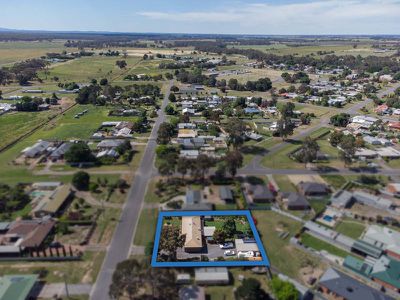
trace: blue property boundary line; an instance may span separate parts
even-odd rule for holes
[[[226,267],[230,266],[234,267],[245,266],[259,266],[270,267],[270,262],[262,243],[253,219],[250,210],[232,210],[230,211],[160,211],[158,217],[154,244],[151,262],[151,267]],[[177,262],[157,262],[157,256],[164,217],[181,217],[183,216],[246,216],[253,233],[254,238],[261,254],[262,260],[260,261],[204,261],[206,262],[199,261],[189,262],[191,261]]]

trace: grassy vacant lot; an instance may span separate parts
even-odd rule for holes
[[[299,269],[307,266],[311,262],[316,265],[320,264],[319,260],[289,244],[289,238],[298,233],[302,225],[301,223],[294,220],[270,211],[253,211],[252,213],[257,222],[257,228],[261,236],[262,241],[272,266],[284,274],[294,278],[300,279]],[[289,232],[289,236],[284,239],[280,238],[279,234],[283,232]]]
[[[57,76],[60,82],[66,81],[87,82],[94,78],[96,79],[105,78],[111,79],[117,77],[126,72],[131,66],[136,64],[141,58],[130,57],[125,59],[128,65],[126,69],[120,69],[115,64],[117,60],[124,59],[121,57],[105,57],[96,55],[91,57],[84,57],[72,60],[67,62],[54,65],[48,69],[49,73],[40,72],[39,77],[43,79],[49,79]]]
[[[48,117],[55,113],[51,111],[43,111],[41,112],[30,112],[12,113],[6,114],[0,117],[0,134],[1,138],[0,143],[0,148],[5,146],[22,136],[30,130],[43,123],[47,120]]]
[[[28,59],[41,57],[42,56],[49,52],[59,52],[68,49],[64,47],[64,41],[54,41],[50,42],[46,41],[40,42],[34,41],[36,42],[0,42],[0,65],[8,64]],[[68,51],[72,51],[77,50],[69,48]]]
[[[282,192],[297,192],[297,189],[289,179],[287,175],[274,175],[273,177],[275,181],[279,187]]]
[[[290,169],[288,168],[296,169],[300,169],[304,168],[304,164],[300,163],[298,163],[289,157],[289,154],[294,151],[301,146],[301,142],[294,142],[284,146],[283,148],[276,152],[271,155],[265,155],[262,161],[262,165],[269,168],[275,168]]]
[[[306,234],[303,234],[301,238],[301,242],[306,246],[314,249],[318,251],[323,250],[327,251],[331,254],[341,257],[347,257],[349,253],[330,244],[317,238],[305,233]]]
[[[347,219],[344,219],[339,223],[335,229],[336,231],[354,239],[358,239],[361,235],[365,229],[365,225],[359,222]]]
[[[58,118],[47,125],[41,130],[35,133],[32,138],[40,137],[41,138],[64,139],[89,139],[96,129],[100,126],[102,122],[109,121],[134,121],[136,117],[112,117],[108,116],[108,113],[111,108],[104,106],[80,105],[76,105],[70,110]],[[88,113],[78,119],[74,118],[74,115],[84,110],[87,109]]]
[[[344,177],[340,175],[321,175],[322,178],[331,186],[335,189],[339,189],[342,186],[347,182],[347,179]]]
[[[81,261],[67,262],[22,262],[18,263],[14,262],[0,262],[0,276],[7,274],[19,274],[36,273],[43,270],[44,275],[42,279],[48,283],[62,283],[64,280],[62,273],[65,273],[68,284],[89,283],[94,283],[96,279],[105,255],[105,252],[85,252]]]
[[[286,169],[284,168],[299,169],[304,169],[304,163],[299,163],[289,157],[290,153],[301,147],[301,141],[293,140],[289,140],[287,144],[283,148],[276,152],[271,155],[265,155],[262,161],[263,166],[270,168],[279,168]],[[326,141],[327,135],[330,131],[330,129],[325,127],[321,127],[314,131],[309,135],[310,138],[317,139],[318,143],[322,144]],[[327,150],[326,148],[331,147],[329,154],[333,153],[334,148],[329,145],[325,145],[323,148],[320,144],[321,150],[324,154]],[[336,164],[337,160],[333,160],[328,163],[330,164],[332,163]]]
[[[158,213],[158,209],[148,208],[143,208],[140,216],[134,240],[134,244],[137,245],[145,246],[149,243],[154,241],[154,237],[156,226]]]

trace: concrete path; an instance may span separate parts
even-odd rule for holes
[[[53,299],[54,295],[61,296],[66,296],[67,294],[65,286],[65,283],[55,283],[51,284],[45,284],[42,288],[39,294],[39,297],[42,298],[49,299]],[[89,284],[68,284],[67,287],[69,296],[70,295],[86,295],[90,293],[92,286]]]

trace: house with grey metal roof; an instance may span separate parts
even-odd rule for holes
[[[316,182],[300,182],[298,185],[299,190],[302,194],[306,196],[315,197],[326,196],[330,191],[329,187],[326,185],[322,183]]]
[[[63,143],[59,146],[53,151],[52,152],[49,156],[49,157],[51,160],[56,161],[64,158],[65,153],[69,150],[72,145],[72,143],[66,142],[64,143]]]
[[[266,185],[262,184],[251,184],[247,183],[244,185],[245,191],[245,193],[244,193],[247,203],[251,204],[254,203],[269,203],[274,202],[275,198],[271,191],[268,189]]]
[[[288,193],[283,194],[283,201],[285,204],[288,210],[307,210],[311,208],[310,204],[309,203],[304,195],[297,193],[292,192]]]
[[[333,296],[335,298],[350,300],[393,300],[395,299],[381,292],[372,288],[349,276],[335,269],[329,268],[323,275],[320,279],[319,284],[319,289],[325,294]]]
[[[220,186],[219,189],[219,195],[221,199],[222,200],[226,202],[233,202],[234,199],[231,188],[228,186]]]

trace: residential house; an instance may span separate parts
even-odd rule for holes
[[[394,298],[388,296],[373,288],[369,286],[364,284],[350,276],[335,269],[329,268],[323,275],[320,279],[318,286],[323,295],[327,295],[333,299],[350,300],[394,300]]]
[[[330,190],[328,186],[322,183],[314,182],[301,182],[298,184],[298,188],[300,192],[301,193],[305,196],[314,197],[319,197],[328,195],[330,192]]]
[[[244,192],[245,196],[247,202],[251,204],[252,203],[270,203],[274,201],[275,197],[272,192],[268,189],[266,185],[262,184],[251,184],[247,183],[244,185],[245,193]]]
[[[40,140],[32,146],[30,147],[25,148],[22,152],[23,155],[28,158],[35,158],[45,153],[46,153],[47,149],[52,146],[52,143],[47,141]]]
[[[54,151],[53,150],[49,156],[49,158],[53,161],[55,161],[63,159],[65,154],[70,148],[72,145],[72,143],[66,142],[59,145]]]
[[[101,151],[114,149],[119,146],[123,144],[123,140],[109,139],[107,140],[103,140],[97,144],[97,149]]]
[[[53,216],[57,216],[61,210],[66,206],[71,199],[73,195],[72,191],[69,185],[61,185],[56,188],[53,192],[49,194],[45,194],[38,196],[35,200],[32,211],[33,216],[37,218],[41,218],[48,215]]]
[[[359,116],[355,116],[351,119],[352,123],[355,123],[360,125],[362,129],[363,128],[368,129],[374,124],[378,121],[378,119],[373,117],[365,116],[361,115]]]
[[[387,256],[383,255],[376,261],[372,268],[370,276],[372,280],[387,288],[391,289],[397,292],[400,292],[400,261],[391,258]]]
[[[205,300],[206,298],[205,289],[204,287],[200,287],[195,285],[191,285],[191,286],[182,287],[179,291],[179,300]]]
[[[390,183],[386,186],[386,190],[390,193],[394,195],[396,197],[400,197],[400,183]]]
[[[202,220],[200,216],[191,216],[189,217],[182,217],[181,229],[182,235],[185,235],[184,251],[191,253],[201,252],[204,246],[203,237],[203,224]]]
[[[55,221],[49,218],[42,218],[44,219],[30,220],[21,220],[13,222],[9,227],[8,231],[4,235],[0,236],[0,254],[5,255],[15,255],[27,249],[33,249],[40,248],[43,244],[46,239],[53,230],[55,226]]]
[[[364,235],[362,239],[364,241],[379,248],[387,253],[387,255],[396,259],[400,259],[400,232],[394,230],[388,227],[381,226],[375,225],[370,225]]]
[[[311,207],[309,203],[304,195],[297,193],[291,192],[289,193],[285,193],[283,196],[283,201],[285,205],[288,210],[309,210]]]
[[[36,298],[36,297],[33,293],[35,286],[37,285],[38,275],[32,274],[21,275],[5,275],[0,278],[0,300],[24,300]]]
[[[219,189],[219,193],[220,199],[228,203],[232,203],[234,200],[233,194],[231,188],[228,186],[220,186]]]

